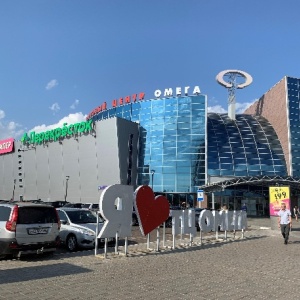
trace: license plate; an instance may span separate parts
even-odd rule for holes
[[[107,238],[108,243],[109,242],[112,242],[113,240],[113,238]],[[99,242],[104,243],[105,241],[105,239],[103,238],[99,240],[101,241]]]
[[[48,228],[31,228],[29,229],[28,230],[28,234],[31,235],[46,234],[48,233]]]

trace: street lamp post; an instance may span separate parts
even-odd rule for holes
[[[12,201],[14,200],[15,189],[16,185],[16,179],[14,179],[13,191],[12,196],[11,202]]]
[[[152,184],[151,182],[152,188],[153,191],[153,186],[154,176],[155,170],[151,170]]]
[[[70,177],[70,176],[67,175],[66,178],[65,194],[65,203],[67,199],[68,184],[68,181]]]

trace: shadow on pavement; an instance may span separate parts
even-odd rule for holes
[[[205,242],[201,245],[197,244],[190,246],[179,245],[175,245],[175,249],[169,248],[162,249],[164,248],[162,248],[158,251],[152,250],[146,250],[138,252],[132,252],[128,251],[128,257],[136,257],[148,255],[166,255],[174,253],[179,253],[183,252],[196,251],[213,248],[220,247],[230,244],[235,243],[240,243],[245,242],[251,240],[255,240],[267,238],[269,236],[265,235],[267,236],[250,237],[242,239],[237,240],[233,240],[221,241]]]
[[[153,243],[150,245],[151,249],[147,250],[144,244],[144,248],[136,249],[128,249],[127,257],[142,257],[148,255],[162,255],[192,251],[196,251],[213,248],[220,247],[230,244],[235,243],[239,243],[248,241],[252,240],[256,240],[261,239],[269,237],[268,236],[248,237],[243,238],[245,239],[241,239],[222,241],[204,241],[202,245],[198,244],[193,244],[192,246],[175,244],[175,250],[170,247],[160,248],[159,251],[154,250],[157,244]],[[87,251],[69,252],[65,254],[71,257],[75,257],[94,256],[94,248],[93,250]],[[111,256],[116,257],[121,256],[119,257],[124,257],[124,248],[119,246],[118,250],[120,254],[115,254],[115,247],[109,247],[107,253],[107,258],[108,260]],[[98,249],[98,255],[102,256],[104,253],[102,249]],[[63,255],[59,254],[57,255],[63,257]]]
[[[292,227],[292,231],[291,229],[292,232],[299,231],[300,231],[300,228],[298,228]]]
[[[25,267],[19,267],[16,269],[10,269],[0,270],[0,285],[3,284],[21,282],[41,279],[46,278],[61,276],[74,275],[74,274],[91,272],[89,269],[77,266],[72,264],[66,263],[60,263],[55,266],[55,264],[39,266]]]

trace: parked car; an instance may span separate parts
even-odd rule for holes
[[[59,244],[59,235],[60,223],[57,211],[54,207],[42,204],[36,204],[29,202],[22,202],[4,203],[0,203],[0,258],[7,256],[19,257],[24,254],[34,254],[51,253],[55,252]]]
[[[165,222],[165,226],[168,228],[172,228],[172,221],[171,210],[180,210],[184,209],[180,206],[171,206],[170,204],[170,213],[168,218]]]
[[[70,202],[67,202],[62,200],[59,200],[55,201],[45,202],[45,204],[51,205],[56,208],[59,208],[64,206]]]
[[[82,208],[83,203],[68,203],[63,206],[62,207],[77,208]]]
[[[133,206],[132,217],[132,221],[131,225],[134,226],[138,226],[139,224],[137,215],[134,207]]]
[[[86,208],[86,209],[98,211],[99,209],[99,204],[93,203],[84,203],[82,206],[82,208]]]
[[[195,220],[197,231],[200,231],[199,220],[200,215],[201,211],[205,210],[205,208],[195,208]]]
[[[64,207],[57,209],[59,217],[61,221],[61,227],[59,235],[62,243],[66,246],[69,251],[74,251],[80,248],[86,248],[86,249],[95,247],[96,228],[97,224],[97,218],[95,213],[87,209],[79,208],[81,209],[75,208]],[[98,229],[100,233],[100,231],[103,225],[103,219],[100,218],[100,222],[98,224]],[[107,240],[109,243],[114,242],[114,237]],[[98,243],[103,243],[105,239],[100,239]]]

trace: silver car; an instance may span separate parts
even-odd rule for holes
[[[73,208],[62,207],[62,208],[57,209],[61,223],[61,227],[59,235],[62,243],[66,246],[69,251],[74,251],[80,248],[91,248],[95,247],[95,240],[96,232],[97,218],[95,213],[87,209]],[[98,224],[98,231],[100,231],[103,225],[103,221],[101,218]],[[113,242],[113,239],[108,239],[108,242]],[[104,238],[98,241],[100,242],[104,242]]]
[[[0,205],[0,258],[7,256],[19,257],[24,254],[41,254],[47,252],[53,253],[59,245],[59,236],[60,223],[56,209],[51,206],[39,204],[35,204],[31,202],[19,202],[15,203],[7,202],[8,203],[2,202]]]

